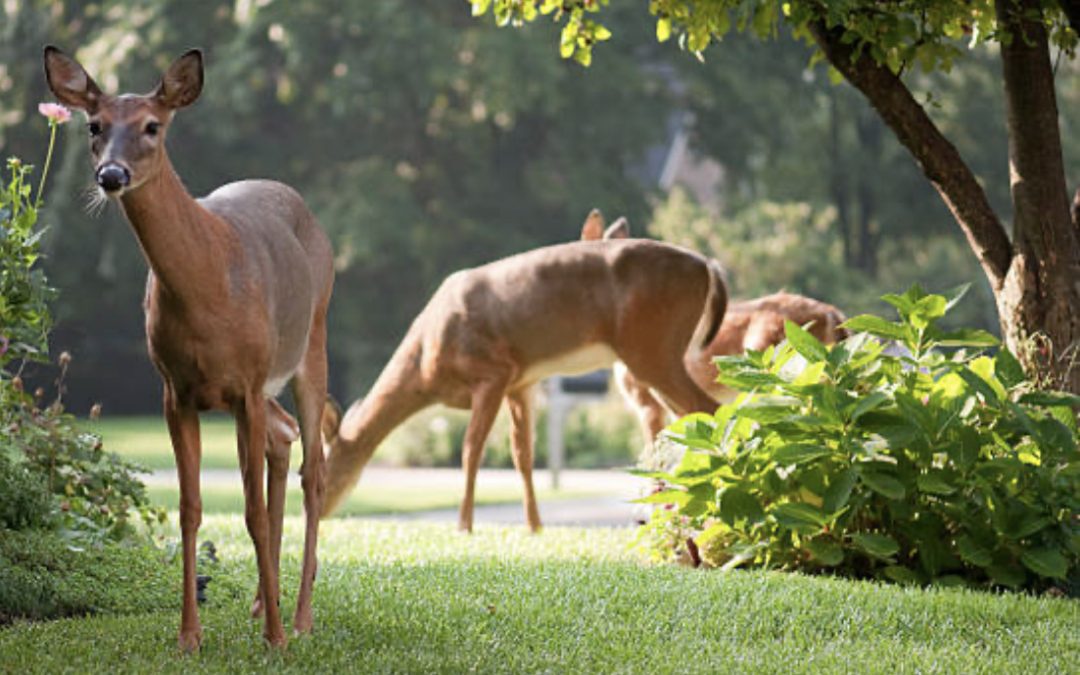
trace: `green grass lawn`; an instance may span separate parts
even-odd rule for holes
[[[459,484],[443,487],[383,485],[361,479],[357,486],[349,495],[338,511],[342,516],[355,516],[403,514],[442,509],[457,509],[464,493],[464,476]],[[235,484],[203,486],[201,492],[204,513],[242,513],[245,504],[238,472]],[[522,498],[522,487],[483,486],[477,486],[476,502],[478,506],[519,502]],[[176,509],[178,504],[178,486],[151,486],[146,490],[152,502],[170,509]],[[596,492],[568,489],[537,489],[537,500],[542,504],[548,501],[593,496]],[[288,490],[286,494],[286,514],[298,516],[302,514],[303,494],[299,486]]]
[[[173,560],[174,605],[157,611],[14,625],[0,630],[0,670],[27,672],[253,672],[267,669],[300,672],[807,672],[1075,672],[1080,659],[1080,603],[1070,600],[952,590],[922,590],[777,573],[700,571],[682,568],[642,566],[629,548],[633,530],[554,528],[532,537],[521,527],[481,527],[471,536],[457,534],[449,525],[334,519],[323,524],[320,567],[315,596],[316,633],[292,641],[284,653],[270,652],[261,641],[259,624],[246,616],[255,582],[252,550],[240,516],[207,516],[201,537],[217,542],[221,564],[203,571],[214,577],[203,611],[204,643],[201,654],[184,658],[177,651],[179,569]],[[283,568],[283,607],[289,619],[295,598],[302,531],[299,518],[287,520]]]
[[[163,416],[105,418],[95,421],[80,422],[86,429],[101,436],[105,448],[130,460],[136,461],[150,469],[173,469],[175,465],[170,438]],[[238,469],[235,424],[231,417],[221,414],[205,414],[201,416],[202,469]],[[299,467],[302,455],[299,444],[295,444],[292,456],[292,466]]]

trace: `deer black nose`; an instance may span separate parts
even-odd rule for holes
[[[99,168],[96,174],[96,179],[99,186],[107,192],[114,192],[128,185],[130,181],[130,174],[128,170],[120,165],[115,163],[108,163]]]

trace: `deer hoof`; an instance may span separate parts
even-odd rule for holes
[[[181,651],[187,654],[198,652],[201,646],[202,634],[201,629],[186,631],[181,631],[178,638],[178,643]]]

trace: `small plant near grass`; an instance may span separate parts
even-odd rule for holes
[[[1074,409],[1080,397],[1034,389],[1011,352],[1000,346],[992,357],[983,351],[999,345],[992,335],[977,330],[943,331],[936,324],[963,294],[964,288],[947,296],[927,294],[916,286],[905,293],[882,298],[898,310],[899,322],[865,314],[846,322],[854,336],[827,348],[797,325],[787,323],[787,341],[776,348],[718,359],[719,380],[743,393],[712,416],[701,414],[684,417],[665,433],[686,451],[672,471],[640,472],[662,481],[663,488],[639,501],[669,506],[655,511],[638,541],[656,557],[671,557],[675,540],[713,567],[753,566],[837,574],[918,584],[963,584],[1037,590],[1075,586],[1080,563],[1080,458]],[[686,530],[693,532],[692,542],[671,535]]]
[[[160,555],[147,539],[139,537],[134,522],[140,519],[148,526],[165,521],[165,510],[151,505],[144,486],[136,478],[139,467],[103,450],[99,437],[80,431],[71,415],[65,413],[62,404],[63,378],[72,357],[61,353],[55,400],[45,405],[43,392],[25,392],[22,375],[26,362],[46,360],[51,320],[47,302],[55,295],[38,265],[41,229],[36,227],[43,189],[58,126],[70,115],[62,107],[44,103],[40,110],[50,120],[51,138],[44,169],[34,195],[29,180],[33,168],[15,159],[8,160],[9,181],[0,188],[0,624],[18,618],[37,619],[89,612],[104,608],[123,609],[140,602],[131,591],[138,578],[151,582],[151,567],[164,568]]]

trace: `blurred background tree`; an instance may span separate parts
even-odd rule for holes
[[[559,27],[536,25],[523,32],[498,31],[470,18],[468,4],[433,0],[392,0],[371,4],[301,0],[141,0],[134,2],[20,1],[0,4],[0,155],[32,156],[45,139],[26,118],[46,94],[40,61],[41,46],[52,42],[74,53],[107,90],[148,90],[173,56],[194,45],[207,50],[207,84],[199,104],[181,113],[169,141],[178,171],[196,196],[238,177],[268,177],[299,188],[335,242],[339,275],[331,311],[330,354],[333,392],[346,400],[363,394],[430,293],[449,272],[534,247],[576,238],[582,220],[592,206],[629,219],[637,231],[692,245],[721,258],[731,270],[733,296],[748,297],[785,288],[834,302],[850,313],[874,309],[877,295],[920,281],[933,290],[976,279],[979,288],[954,317],[962,323],[997,328],[994,306],[977,266],[945,208],[876,115],[849,85],[830,83],[823,67],[810,67],[808,49],[790,40],[763,44],[735,35],[703,64],[656,43],[654,19],[638,9],[612,5],[603,20],[618,36],[587,71],[553,53]],[[100,400],[108,414],[157,412],[160,383],[145,355],[141,301],[146,266],[118,210],[111,205],[94,218],[83,211],[91,177],[80,123],[67,128],[50,190],[46,270],[61,292],[52,344],[75,353],[77,366],[67,375],[69,409],[81,413]],[[975,57],[959,63],[947,79],[935,80],[934,119],[948,128],[996,206],[1009,204],[999,72],[990,58]],[[1068,161],[1080,89],[1067,62],[1057,75]]]

